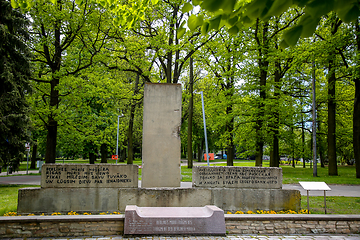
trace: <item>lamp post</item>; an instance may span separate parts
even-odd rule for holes
[[[200,94],[201,94],[202,106],[203,117],[204,129],[205,143],[206,149],[207,165],[208,167],[209,165],[209,157],[208,148],[207,135],[206,126],[205,113],[204,104],[203,91],[201,91]]]
[[[118,115],[117,124],[117,136],[116,151],[116,156],[118,156],[118,147],[119,133],[119,119],[125,115],[122,114],[120,115]],[[116,160],[116,165],[118,162],[118,157]]]
[[[317,146],[316,139],[316,87],[315,82],[316,84],[315,71],[315,62],[313,61],[313,67],[312,86],[312,118],[313,118],[312,122],[313,140],[313,177],[317,177],[317,155],[316,144]]]

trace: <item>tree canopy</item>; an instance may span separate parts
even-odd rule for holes
[[[28,115],[29,109],[25,96],[30,93],[31,89],[29,80],[31,72],[30,59],[31,52],[25,42],[29,40],[29,35],[27,29],[29,23],[24,14],[17,10],[13,9],[8,1],[0,0],[0,163],[3,162],[6,166],[11,164],[16,166],[19,161],[23,159],[23,155],[25,151],[25,143],[30,142],[29,133],[30,120]]]
[[[287,162],[295,166],[296,161],[303,161],[303,168],[311,158],[313,127],[311,111],[317,110],[316,124],[319,158],[322,166],[329,166],[329,175],[337,175],[337,165],[341,163],[352,164],[354,159],[357,163],[357,177],[360,177],[360,106],[360,76],[358,67],[360,42],[359,1],[319,0],[255,0],[251,1],[221,0],[169,0],[163,1],[135,0],[123,2],[108,0],[45,1],[11,0],[12,6],[27,11],[31,24],[29,28],[32,66],[31,77],[32,95],[26,96],[31,106],[31,117],[34,128],[32,136],[39,145],[39,153],[49,162],[54,162],[57,156],[81,156],[93,163],[100,154],[104,163],[109,153],[115,153],[117,122],[119,118],[119,150],[123,159],[131,165],[134,159],[141,157],[141,142],[143,86],[145,82],[183,83],[182,156],[191,160],[193,156],[201,160],[204,144],[200,99],[196,92],[203,91],[208,125],[209,147],[215,152],[228,157],[227,165],[232,165],[235,158],[246,158],[255,160],[255,166],[261,166],[264,160],[269,160],[272,167]],[[312,80],[316,80],[316,105],[312,105]]]

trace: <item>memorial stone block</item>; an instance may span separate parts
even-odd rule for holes
[[[181,176],[180,159],[181,142],[180,137],[182,92],[180,84],[162,84],[146,83],[144,90],[143,125],[142,156],[142,187],[146,188],[163,187],[180,187]]]
[[[184,234],[193,235],[226,235],[224,212],[218,207],[209,205],[204,207],[138,207],[134,205],[130,205],[126,207],[125,214],[125,218],[124,235],[174,235],[179,234],[186,235]]]
[[[44,188],[99,188],[101,187],[106,188],[138,188],[138,165],[125,165],[103,164],[45,164],[42,166],[41,179],[41,187]]]
[[[193,176],[192,181],[193,187],[214,188],[224,187],[225,188],[241,188],[264,189],[282,189],[282,169],[274,167],[243,167],[221,166],[208,167],[206,166],[194,166],[193,169]]]

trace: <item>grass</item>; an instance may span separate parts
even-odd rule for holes
[[[327,214],[360,214],[360,198],[356,197],[327,196],[326,199],[326,204]],[[325,214],[324,203],[324,198],[322,195],[317,197],[309,197],[309,206],[311,214]],[[301,209],[307,209],[307,197],[302,195],[301,202]]]
[[[17,212],[18,194],[18,190],[19,188],[30,187],[38,187],[40,186],[20,185],[0,185],[0,216],[2,216],[7,212]]]

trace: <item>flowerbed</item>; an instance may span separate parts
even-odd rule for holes
[[[297,212],[292,210],[280,211],[277,212],[272,210],[268,211],[261,210],[255,211],[257,212],[249,211],[245,212],[241,211],[232,212],[228,211],[227,214],[309,214],[308,210],[307,209],[303,209],[298,211]]]
[[[92,213],[86,213],[88,212],[82,213],[83,214],[73,211],[72,211],[65,214],[63,214],[59,212],[55,212],[49,215],[52,215],[50,216],[61,215],[92,215]],[[108,215],[123,214],[119,212],[110,212],[112,213],[106,212],[102,212],[97,215]],[[21,215],[19,215],[15,212],[8,212],[3,215],[4,216],[23,216]],[[27,215],[23,215],[25,216],[37,216],[34,214],[29,214]],[[38,215],[40,216],[45,216],[45,214],[43,213],[41,214]]]
[[[297,212],[292,210],[282,211],[278,211],[278,212],[271,210],[269,211],[259,210],[255,212],[251,211],[244,212],[242,211],[237,211],[231,212],[229,211],[225,213],[228,214],[308,214],[308,210],[307,209],[303,209],[298,211]],[[51,214],[52,216],[57,215],[92,215],[92,213],[86,213],[88,212],[83,213],[79,213],[74,211],[70,211],[69,213],[63,214],[59,212],[55,212]],[[105,215],[124,214],[119,212],[114,211],[116,212],[102,212],[95,215]],[[8,212],[3,215],[4,216],[22,216],[20,215],[19,215],[15,212]],[[35,216],[35,214],[29,214],[25,216]],[[45,216],[44,212],[43,214],[40,214],[40,216]]]

